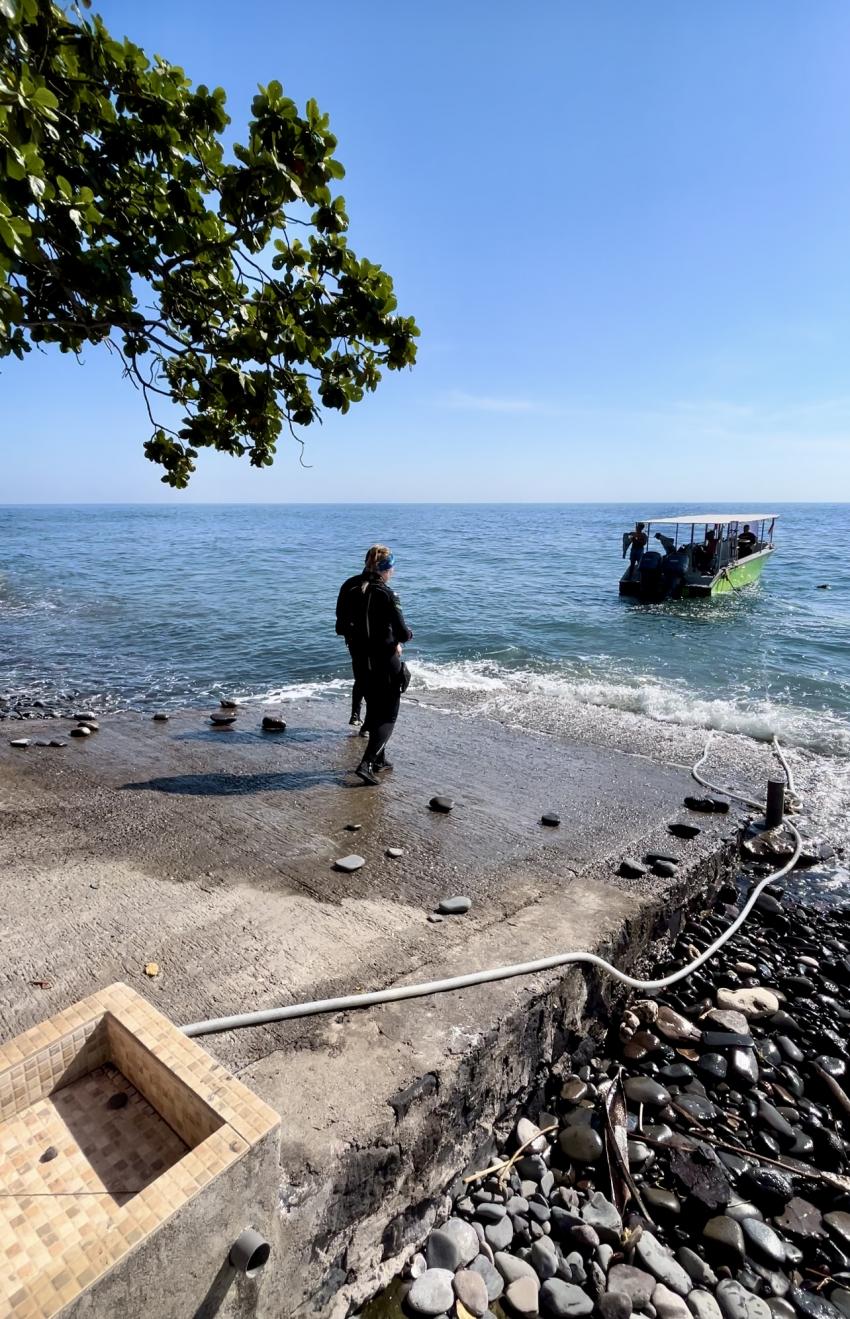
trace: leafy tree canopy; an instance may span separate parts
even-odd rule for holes
[[[344,174],[327,118],[311,100],[302,116],[277,81],[258,89],[245,141],[226,150],[222,138],[229,122],[223,90],[192,86],[182,70],[110,35],[100,19],[41,0],[0,0],[0,354],[21,357],[35,345],[58,344],[62,351],[78,353],[87,344],[108,343],[144,397],[153,432],[144,447],[171,486],[186,487],[201,446],[245,456],[257,467],[271,465],[280,431],[313,423],[322,406],[344,412],[378,384],[383,368],[399,369],[415,362],[416,322],[398,314],[391,277],[348,247],[345,203],[332,187]],[[176,431],[155,420],[159,398],[176,402],[182,414]]]

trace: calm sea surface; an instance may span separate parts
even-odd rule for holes
[[[240,696],[319,694],[348,686],[347,652],[334,633],[334,601],[340,581],[360,567],[365,548],[378,539],[397,553],[396,586],[416,638],[408,649],[417,692],[532,726],[565,728],[586,716],[643,720],[648,728],[716,729],[763,739],[776,732],[789,747],[801,748],[838,775],[850,765],[850,505],[780,505],[776,552],[759,584],[713,602],[673,602],[650,607],[618,598],[622,534],[637,518],[691,512],[693,507],[601,505],[101,506],[0,507],[0,694],[50,700],[62,691],[103,707],[165,708],[202,703],[222,693]]]

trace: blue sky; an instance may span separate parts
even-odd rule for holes
[[[83,368],[55,353],[2,364],[1,502],[104,500],[627,500],[850,499],[850,9],[844,0],[682,4],[680,0],[548,0],[526,7],[500,0],[408,5],[386,0],[327,0],[313,8],[283,0],[100,1],[108,27],[183,66],[195,81],[225,86],[235,131],[246,121],[255,84],[277,78],[300,105],[315,95],[339,139],[353,246],[392,272],[402,310],[415,315],[422,329],[419,365],[410,373],[387,375],[377,395],[306,433],[308,470],[300,469],[292,442],[282,441],[276,467],[259,473],[230,458],[204,453],[188,493],[170,492],[141,453],[148,426],[140,400],[103,349],[87,351]]]

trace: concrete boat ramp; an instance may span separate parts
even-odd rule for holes
[[[666,831],[693,785],[685,769],[405,704],[392,751],[396,767],[379,789],[363,787],[351,773],[364,744],[350,734],[341,702],[312,701],[283,707],[287,732],[263,733],[260,707],[243,707],[232,730],[216,731],[203,712],[181,713],[160,724],[141,714],[107,715],[91,738],[69,739],[67,721],[5,723],[0,744],[0,1035],[3,1041],[116,980],[128,983],[178,1024],[281,1004],[425,980],[580,948],[602,950],[624,967],[636,967],[650,940],[674,923],[685,900],[729,862],[735,816],[699,816],[700,837],[684,843]],[[343,1316],[390,1279],[440,1214],[452,1179],[486,1151],[494,1124],[526,1097],[612,982],[573,968],[414,1001],[205,1037],[200,1043],[282,1116],[278,1203],[255,1214],[272,1247],[270,1262],[257,1279],[235,1281],[191,1239],[176,1238],[170,1258],[183,1280],[159,1315]],[[652,847],[683,857],[676,879],[622,879],[616,873],[621,859]],[[428,922],[439,899],[460,894],[473,899],[469,914]],[[9,746],[14,736],[68,739],[64,748]],[[334,870],[334,861],[354,851],[367,863],[351,875]],[[427,809],[435,793],[455,799],[449,816]],[[540,826],[545,810],[560,814],[560,828]]]

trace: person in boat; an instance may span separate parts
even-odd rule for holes
[[[715,557],[718,549],[718,542],[716,532],[712,527],[706,533],[705,541],[700,545],[694,547],[694,564],[697,571],[703,574],[713,573]]]
[[[655,537],[661,544],[667,557],[675,552],[676,547],[674,539],[659,532],[655,532]]]
[[[662,563],[662,577],[667,598],[677,598],[681,593],[688,569],[689,555],[689,547],[685,545],[677,547],[671,542],[669,537],[663,539],[668,542],[670,549],[665,545],[665,557]]]
[[[369,550],[360,583],[349,595],[347,616],[354,651],[364,659],[363,679],[366,708],[365,725],[369,739],[361,761],[355,771],[364,783],[374,786],[379,785],[378,773],[393,768],[386,756],[386,747],[393,732],[400,708],[400,698],[409,678],[402,656],[403,644],[411,640],[414,634],[406,623],[398,596],[390,589],[389,582],[394,572],[395,560],[388,546],[374,545]]]
[[[757,538],[750,528],[750,524],[745,524],[737,539],[738,551],[738,557],[744,557],[752,554],[757,544]]]
[[[352,664],[353,682],[349,724],[356,727],[361,724],[361,712],[365,694],[366,678],[368,673],[365,651],[359,648],[353,633],[352,614],[353,595],[361,589],[366,569],[364,565],[364,570],[347,579],[342,585],[338,594],[336,608],[336,634],[343,637],[348,648]],[[366,561],[367,566],[369,557],[367,552]]]
[[[627,576],[631,578],[636,567],[638,567],[648,544],[648,538],[646,534],[644,522],[637,522],[634,531],[624,536],[623,555],[624,559],[628,549],[629,551],[629,568]]]

